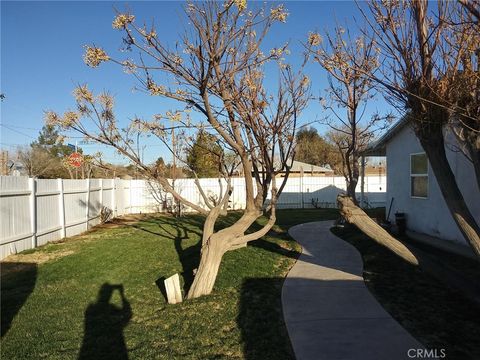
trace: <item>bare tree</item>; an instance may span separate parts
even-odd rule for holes
[[[56,158],[51,155],[47,150],[37,147],[26,147],[22,148],[19,148],[16,155],[18,159],[23,165],[29,177],[41,177],[52,170],[60,165],[60,161]]]
[[[137,60],[116,60],[99,47],[86,47],[85,62],[93,68],[105,60],[119,64],[136,77],[142,89],[152,95],[177,100],[185,109],[157,115],[153,120],[136,119],[122,132],[113,113],[113,98],[107,94],[94,95],[86,86],[79,86],[75,92],[77,111],[67,112],[61,116],[51,112],[46,113],[48,121],[78,131],[87,137],[115,148],[134,163],[147,178],[155,180],[179,202],[205,215],[200,263],[187,297],[192,298],[211,293],[224,253],[241,245],[265,235],[276,221],[276,203],[288,176],[277,185],[276,176],[283,171],[289,172],[289,163],[298,115],[307,103],[308,79],[284,63],[285,45],[262,52],[262,44],[275,22],[285,22],[288,14],[282,4],[270,9],[258,8],[251,11],[247,10],[245,1],[228,1],[224,3],[211,1],[204,3],[187,3],[186,14],[191,27],[172,50],[160,40],[154,27],[136,25],[134,15],[118,13],[113,22],[113,27],[122,31],[127,48],[137,50],[140,54]],[[238,159],[245,175],[246,207],[242,216],[232,225],[216,232],[214,228],[218,217],[225,214],[232,189],[230,179],[233,169],[225,166],[221,169],[224,186],[214,205],[199,185],[198,189],[206,206],[202,207],[189,201],[173,188],[171,182],[142,161],[136,139],[138,133],[154,135],[171,148],[168,135],[173,127],[187,132],[207,126],[211,129],[229,152],[233,152]],[[263,86],[265,66],[279,64],[279,86],[275,93],[269,93]],[[268,222],[260,229],[251,233],[250,227],[264,212],[268,212]],[[159,83],[160,74],[173,80],[171,88]],[[194,122],[189,114],[192,110],[204,119],[203,123]],[[93,122],[97,131],[91,131]]]
[[[456,74],[463,70],[461,66],[455,68],[449,65],[453,61],[444,61],[442,47],[447,50],[448,42],[446,36],[448,28],[446,19],[450,6],[459,6],[458,3],[438,1],[435,11],[428,13],[428,2],[419,0],[378,2],[373,0],[367,4],[371,14],[364,13],[364,18],[369,25],[381,50],[383,66],[380,74],[370,74],[371,78],[383,87],[387,99],[400,109],[409,111],[410,122],[427,156],[446,203],[461,232],[476,254],[480,256],[480,228],[465,202],[447,158],[445,148],[444,130],[451,119],[452,111],[458,114],[460,109],[450,102],[453,98],[449,93]],[[462,60],[461,54],[450,47],[455,55],[456,62]],[[473,92],[475,87],[468,90]],[[468,116],[465,112],[461,114]]]
[[[365,107],[374,94],[373,88],[374,82],[366,73],[374,74],[379,66],[376,42],[363,36],[353,39],[349,31],[337,25],[332,34],[326,33],[325,40],[317,33],[310,33],[306,44],[307,56],[324,68],[328,74],[329,85],[324,106],[333,115],[325,120],[330,129],[329,138],[337,147],[340,152],[342,160],[342,171],[347,183],[347,193],[357,205],[355,192],[360,175],[359,164],[361,153],[372,139],[376,131],[383,129],[385,125],[385,119],[375,115],[368,120],[364,120]],[[345,115],[341,114],[345,111]]]

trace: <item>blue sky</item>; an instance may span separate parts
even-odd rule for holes
[[[129,119],[136,115],[148,118],[153,114],[173,109],[172,104],[132,90],[136,83],[134,77],[124,73],[119,67],[112,64],[102,64],[99,68],[93,69],[86,66],[82,59],[84,45],[93,44],[105,48],[108,53],[116,53],[122,45],[122,34],[111,26],[115,8],[121,11],[127,8],[135,15],[138,22],[155,20],[159,38],[172,45],[183,28],[184,20],[182,7],[185,3],[176,1],[154,2],[35,2],[1,1],[1,92],[7,96],[1,104],[1,148],[14,151],[16,146],[33,142],[43,124],[43,111],[50,109],[61,112],[73,107],[74,103],[71,93],[75,85],[86,83],[95,91],[109,90],[116,98],[116,115],[120,122],[126,124]],[[354,2],[346,1],[288,1],[284,3],[290,14],[286,24],[279,24],[272,29],[266,48],[272,48],[290,40],[291,58],[300,60],[301,41],[305,40],[309,31],[318,30],[321,34],[324,29],[332,29],[336,22],[354,24],[354,18],[361,19]],[[313,64],[306,67],[307,75],[311,78],[313,95],[321,95],[327,86],[326,76],[319,66]],[[168,160],[171,156],[157,141],[146,139],[145,161],[149,162],[161,156]],[[112,151],[98,145],[87,145],[82,147],[87,154],[101,150],[107,162],[121,163],[125,161]],[[321,106],[313,101],[302,115],[301,123],[306,123],[324,116]],[[384,112],[390,109],[381,98],[369,104],[367,113]],[[323,133],[327,130],[325,126],[317,125],[318,132]],[[74,143],[76,138],[71,137],[67,142]],[[70,137],[79,135],[69,132]]]

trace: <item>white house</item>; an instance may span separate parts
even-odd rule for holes
[[[398,122],[369,149],[366,155],[387,156],[387,195],[386,210],[388,214],[390,203],[392,204],[389,220],[394,222],[396,212],[406,213],[407,229],[435,237],[467,245],[467,244],[452,217],[443,198],[437,182],[421,145],[408,121],[404,118]],[[447,138],[451,144],[446,146],[447,156],[459,187],[467,204],[475,219],[480,223],[480,192],[477,186],[473,166],[463,154],[452,146],[454,140],[452,136]]]

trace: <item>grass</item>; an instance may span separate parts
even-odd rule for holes
[[[96,229],[63,242],[49,245],[18,255],[9,263],[2,263],[1,293],[2,327],[1,356],[5,359],[86,359],[90,358],[131,359],[288,359],[294,357],[283,320],[280,297],[283,278],[297,257],[300,247],[285,234],[290,226],[303,222],[337,218],[336,210],[284,210],[278,212],[278,221],[271,233],[247,247],[225,254],[214,290],[211,295],[174,305],[167,304],[158,286],[165,277],[179,272],[185,287],[190,283],[199,260],[199,244],[203,217],[191,214],[178,219],[166,216],[148,216],[137,222]],[[239,214],[230,214],[219,226],[226,226]],[[261,218],[258,226],[267,220]]]
[[[445,349],[447,359],[480,359],[480,305],[472,301],[461,293],[450,288],[429,275],[419,268],[406,263],[389,251],[377,244],[354,227],[346,227],[343,229],[335,228],[331,231],[356,247],[362,255],[364,263],[364,276],[367,286],[377,299],[396,320],[427,348],[432,349]],[[480,263],[460,256],[448,253],[422,245],[422,250],[436,257],[438,261],[463,273],[466,277],[476,273],[476,279],[480,278]]]

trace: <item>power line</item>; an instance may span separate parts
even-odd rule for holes
[[[21,135],[26,136],[30,138],[34,139],[36,138],[32,136],[19,131],[12,128],[7,125],[3,124],[0,124],[0,126],[4,127],[9,130],[17,133]]]
[[[3,123],[1,124],[0,125],[4,125],[9,127],[22,129],[33,130],[40,131],[43,129],[35,128],[27,127],[15,125],[14,124],[10,124]]]
[[[25,144],[20,144],[10,143],[6,143],[0,142],[0,145],[5,146],[11,147],[13,148],[21,146],[25,146]]]

